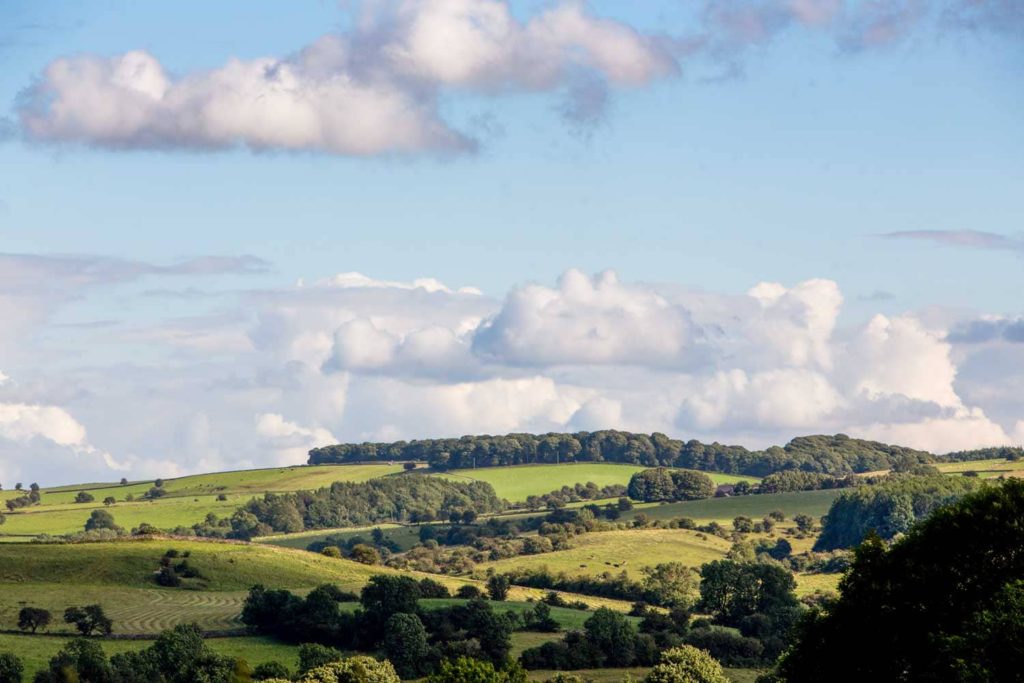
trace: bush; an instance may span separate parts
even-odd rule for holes
[[[85,491],[79,491],[74,498],[74,502],[79,503],[86,503],[93,502],[95,499],[93,495]]]
[[[22,683],[24,671],[24,666],[21,660],[13,654],[9,653],[0,653],[0,683]]]
[[[381,561],[380,553],[374,547],[364,544],[357,544],[351,548],[351,559],[357,562],[368,565],[378,565]]]
[[[732,630],[719,627],[713,627],[693,630],[684,638],[687,644],[706,651],[723,665],[733,667],[754,667],[762,663],[762,656],[764,652],[764,647],[761,642],[754,638],[746,637]]]
[[[679,647],[670,649],[662,653],[660,661],[644,679],[644,683],[729,683],[729,679],[725,675],[721,665],[706,652],[688,645],[684,645]]]
[[[451,594],[448,588],[439,582],[430,578],[425,578],[419,581],[419,587],[420,597],[429,599],[450,598]]]
[[[379,661],[369,656],[354,656],[327,664],[307,671],[298,679],[298,683],[400,683],[400,679],[389,661]]]
[[[85,531],[89,531],[102,529],[119,530],[120,528],[115,523],[113,515],[106,510],[100,509],[92,511],[89,518],[86,522],[84,526]]]
[[[324,556],[337,559],[340,559],[344,556],[340,548],[336,546],[326,546],[319,552]]]
[[[251,678],[255,681],[262,681],[270,679],[276,679],[287,680],[291,678],[291,673],[286,666],[276,661],[262,663],[254,668]]]
[[[473,599],[482,597],[482,591],[477,586],[469,584],[458,587],[456,593],[456,597],[462,599]]]
[[[518,666],[507,670],[498,670],[491,663],[468,657],[460,657],[455,660],[447,660],[442,663],[438,671],[427,678],[427,683],[526,683],[526,675]]]
[[[304,643],[298,648],[299,664],[299,672],[303,673],[343,659],[343,653],[338,649],[316,643]]]

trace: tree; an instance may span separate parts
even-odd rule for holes
[[[672,470],[671,475],[674,487],[674,500],[692,500],[710,498],[715,494],[716,486],[707,474],[691,470]]]
[[[79,503],[86,503],[93,502],[95,499],[93,495],[85,491],[79,491],[74,498],[74,502]]]
[[[369,656],[356,656],[343,659],[307,671],[298,679],[298,683],[400,683],[400,679],[389,661],[379,661]]]
[[[74,624],[78,631],[86,637],[95,633],[102,635],[109,635],[112,631],[112,621],[105,614],[100,604],[93,604],[83,608],[77,607],[70,607],[65,610],[64,621],[69,624]]]
[[[814,518],[808,515],[800,513],[794,516],[793,519],[799,531],[806,533],[813,531],[815,524]]]
[[[856,550],[851,568],[840,583],[840,597],[824,609],[814,610],[799,626],[794,644],[780,662],[776,673],[782,680],[794,683],[831,679],[840,660],[847,680],[964,681],[1021,681],[1019,667],[1006,678],[1004,662],[1012,662],[1019,651],[1024,602],[1018,584],[1024,577],[1024,482],[1009,479],[1000,485],[987,487],[936,510],[889,547],[876,535],[869,535]]]
[[[382,623],[396,613],[416,613],[418,609],[419,589],[417,583],[413,578],[406,576],[382,575],[373,575],[362,589],[360,601],[365,610],[380,616]]]
[[[482,593],[477,586],[470,584],[466,584],[459,587],[456,591],[455,596],[461,599],[472,599],[481,597]]]
[[[103,503],[106,506],[110,506],[115,504],[116,502],[116,498],[112,496],[108,496],[104,498]]]
[[[729,626],[739,626],[743,619],[759,613],[770,613],[779,609],[793,609],[798,604],[794,595],[795,581],[791,573],[782,567],[770,564],[717,560],[701,566],[701,607],[711,613],[722,623]]]
[[[420,619],[415,614],[397,613],[389,618],[386,624],[383,650],[386,658],[392,663],[400,677],[404,679],[417,678],[425,672],[430,652],[427,633]]]
[[[356,544],[350,551],[352,559],[363,564],[372,565],[380,564],[381,559],[380,554],[376,549],[371,546],[364,544]]]
[[[660,563],[652,567],[643,567],[641,571],[643,578],[641,584],[645,593],[645,599],[650,603],[667,607],[678,607],[690,610],[697,602],[700,596],[699,586],[700,582],[699,573],[694,569],[679,562]]]
[[[427,683],[526,683],[526,676],[522,669],[515,667],[508,670],[499,670],[491,663],[468,657],[461,657],[457,659],[444,661],[436,672],[427,677]]]
[[[13,654],[9,653],[0,653],[0,683],[22,683],[24,672],[24,666],[21,660]]]
[[[37,492],[41,489],[38,483],[34,482],[30,484],[30,491]]]
[[[342,558],[343,554],[340,548],[336,546],[326,546],[321,550],[321,554],[327,557],[338,559]]]
[[[251,678],[256,681],[263,681],[269,679],[289,680],[291,677],[291,672],[286,666],[276,661],[271,661],[260,664],[255,667]]]
[[[112,673],[110,665],[102,648],[97,642],[83,638],[75,638],[64,646],[49,662],[48,670],[51,676],[42,680],[57,683],[70,683],[77,681],[92,683],[107,683],[112,681]]]
[[[620,667],[628,666],[633,663],[636,632],[634,628],[624,615],[607,608],[599,608],[584,624],[586,639],[603,658],[601,666]]]
[[[340,661],[343,657],[343,653],[335,648],[315,643],[305,643],[299,646],[298,654],[300,674],[333,662]]]
[[[20,491],[23,489],[23,485],[21,482],[17,482],[15,486],[15,490]]]
[[[506,601],[510,587],[510,582],[508,577],[504,575],[494,574],[489,577],[487,581],[487,589],[489,598],[494,601]]]
[[[114,518],[111,513],[103,509],[97,509],[92,511],[84,526],[85,530],[88,531],[103,529],[120,530],[120,527],[116,525]]]
[[[121,478],[120,483],[121,487],[122,486],[128,485],[129,482],[128,482],[127,478]]]
[[[164,486],[164,480],[160,478],[159,478],[154,481],[154,486],[158,488],[163,488]]]
[[[753,531],[754,524],[752,518],[745,516],[738,516],[733,519],[732,526],[735,531],[741,533],[749,533]]]
[[[45,630],[50,623],[52,618],[51,613],[46,609],[34,607],[24,607],[19,611],[18,624],[19,629],[25,631],[30,631],[34,633],[41,628]]]
[[[688,645],[683,645],[663,652],[659,662],[648,674],[644,679],[644,683],[728,683],[729,679],[725,675],[721,665],[706,652]]]
[[[410,471],[416,469],[416,463],[411,461],[408,461],[403,464],[403,469],[406,471]]]

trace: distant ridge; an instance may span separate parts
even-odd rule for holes
[[[752,451],[740,446],[673,439],[661,433],[645,434],[611,430],[592,432],[532,434],[514,433],[502,436],[481,435],[384,443],[339,444],[314,449],[309,452],[309,464],[323,464],[377,461],[425,461],[437,470],[578,462],[608,462],[685,468],[762,477],[778,471],[794,469],[840,476],[871,471],[907,468],[917,464],[1024,456],[1021,448],[989,448],[938,455],[905,447],[849,437],[843,434],[802,436],[793,439],[784,446]]]

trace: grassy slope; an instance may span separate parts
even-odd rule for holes
[[[729,541],[713,536],[702,539],[693,531],[669,529],[638,529],[585,534],[574,538],[572,548],[539,555],[523,556],[479,564],[477,568],[481,573],[493,568],[496,572],[506,572],[514,569],[547,567],[553,572],[564,572],[571,575],[599,575],[605,572],[618,573],[624,570],[634,578],[638,578],[640,568],[666,562],[677,561],[696,567],[713,560],[723,558],[731,546]]]
[[[514,502],[524,500],[530,495],[541,495],[562,487],[582,483],[593,482],[599,486],[618,484],[626,485],[633,474],[647,468],[639,466],[611,463],[568,463],[557,465],[530,465],[457,470],[453,470],[443,475],[436,475],[463,481],[467,479],[485,481],[493,485],[499,496]],[[758,481],[753,477],[743,477],[714,473],[707,473],[716,484],[733,483],[741,480]]]
[[[973,471],[983,478],[995,478],[1001,476],[1024,476],[1024,460],[1011,461],[1003,459],[983,460],[941,464],[935,466],[943,473],[958,474],[968,471]]]
[[[700,521],[718,521],[722,523],[730,522],[737,516],[744,515],[758,520],[774,510],[781,510],[789,517],[799,514],[807,514],[817,519],[827,513],[832,501],[840,494],[841,490],[825,490],[775,494],[714,498],[702,500],[662,504],[640,504],[631,512],[623,514],[623,518],[630,518],[640,511],[653,519],[667,519],[687,517]]]
[[[41,504],[7,515],[7,523],[0,527],[0,535],[66,534],[81,530],[93,509],[104,507],[101,501],[109,495],[120,501],[108,508],[119,525],[129,528],[147,522],[161,528],[172,528],[180,525],[189,526],[200,521],[210,512],[221,516],[230,514],[253,496],[268,491],[278,492],[320,488],[336,481],[360,482],[401,471],[398,465],[376,464],[372,465],[332,465],[277,468],[205,474],[165,480],[164,488],[169,495],[152,501],[124,502],[129,493],[138,499],[153,485],[151,481],[126,485],[108,484],[43,489]],[[85,490],[95,497],[94,503],[78,504],[73,502],[76,492]],[[22,495],[14,491],[0,492],[0,500]],[[216,500],[221,493],[227,496],[226,502]]]

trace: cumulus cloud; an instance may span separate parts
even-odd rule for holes
[[[349,32],[326,35],[287,58],[232,59],[218,68],[173,77],[155,56],[140,50],[111,57],[81,55],[54,60],[27,93],[19,113],[23,132],[33,140],[80,143],[115,149],[166,148],[221,149],[243,146],[256,150],[305,150],[357,156],[428,151],[460,152],[474,149],[476,142],[440,115],[439,98],[450,91],[491,95],[515,91],[577,93],[580,79],[594,79],[613,87],[639,86],[679,71],[670,39],[641,33],[623,22],[597,17],[576,2],[561,2],[523,21],[516,18],[505,0],[407,0],[373,4]]]
[[[927,324],[913,314],[874,317],[860,324],[839,324],[843,295],[835,282],[820,279],[794,283],[755,283],[743,294],[715,294],[668,284],[621,281],[612,271],[590,275],[570,269],[554,285],[526,284],[499,300],[433,279],[387,282],[351,272],[283,288],[238,293],[220,315],[156,321],[151,326],[101,331],[112,347],[144,351],[115,354],[102,363],[52,362],[45,348],[32,348],[35,357],[9,373],[20,381],[0,381],[0,470],[26,472],[17,455],[31,451],[39,480],[69,477],[90,462],[94,472],[121,465],[137,476],[301,462],[308,449],[339,440],[390,440],[489,432],[619,428],[764,446],[805,433],[842,431],[942,451],[1019,439],[1024,414],[1016,367],[1024,367],[1024,346],[1007,338],[1013,318],[986,318],[996,330]],[[5,328],[0,341],[13,342],[17,334]],[[95,334],[75,327],[67,335]]]

